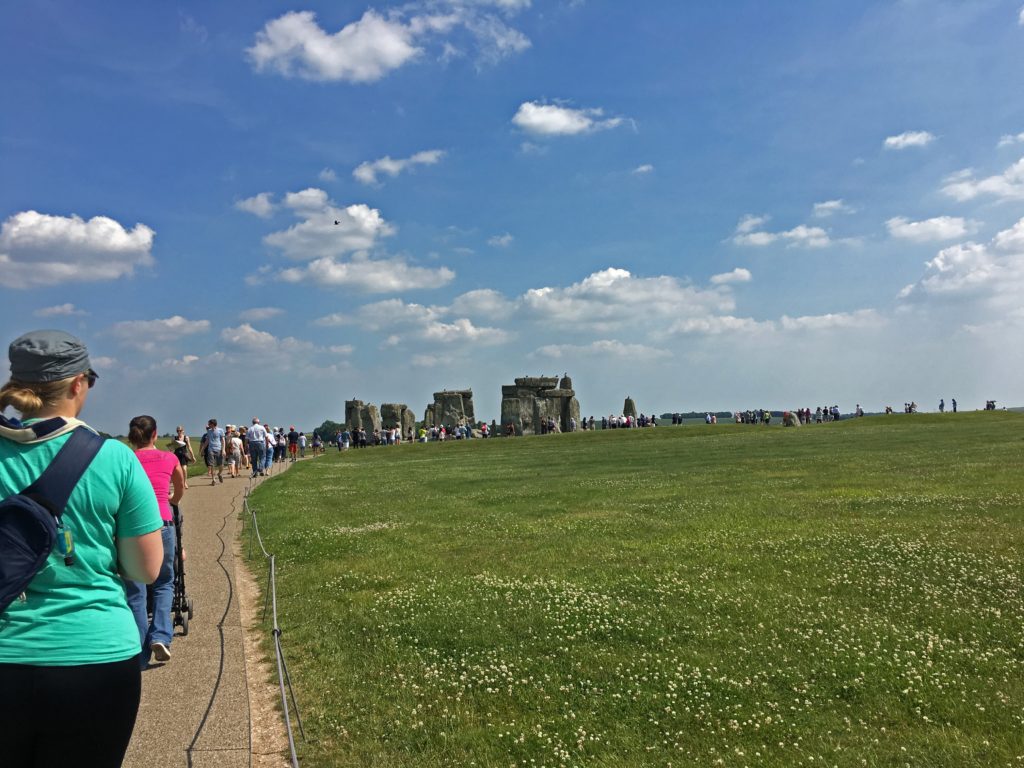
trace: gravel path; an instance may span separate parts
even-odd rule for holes
[[[182,503],[186,593],[194,601],[194,615],[186,638],[177,627],[168,664],[151,663],[143,675],[142,699],[134,734],[123,765],[132,768],[208,767],[289,766],[283,722],[274,705],[278,692],[258,645],[267,628],[258,624],[262,607],[253,578],[240,558],[239,532],[243,526],[239,514],[250,482],[247,476],[210,487],[203,476],[193,477]],[[289,465],[275,465],[276,474]]]

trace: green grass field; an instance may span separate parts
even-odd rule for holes
[[[268,549],[278,555],[282,637],[309,739],[300,747],[303,766],[1024,766],[1024,414],[995,413],[877,417],[794,429],[723,424],[368,449],[306,461],[262,485],[251,497]]]

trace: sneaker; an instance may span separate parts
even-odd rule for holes
[[[218,474],[217,478],[220,483],[223,483],[223,476],[220,474]]]
[[[171,658],[171,653],[169,647],[163,643],[159,642],[153,642],[151,645],[151,649],[155,660],[159,662],[168,662]]]
[[[216,486],[216,480],[211,480],[211,486]]]

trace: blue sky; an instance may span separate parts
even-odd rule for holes
[[[863,404],[872,410],[913,400],[933,410],[942,396],[974,409],[990,398],[1019,405],[1024,372],[1024,53],[1024,9],[1019,0],[731,3],[491,0],[423,0],[404,3],[113,3],[98,14],[83,3],[27,3],[0,28],[0,319],[6,340],[34,327],[63,327],[86,339],[102,377],[84,416],[101,428],[120,433],[136,413],[149,412],[164,426],[263,419],[308,428],[343,415],[344,399],[407,403],[419,414],[438,389],[472,387],[479,416],[498,417],[501,386],[522,375],[571,374],[585,414],[618,413],[627,394],[645,411]]]

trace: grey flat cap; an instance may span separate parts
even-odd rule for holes
[[[38,330],[24,334],[9,345],[9,356],[12,379],[24,382],[49,382],[62,380],[92,370],[86,346],[81,340],[63,331],[57,330]]]

